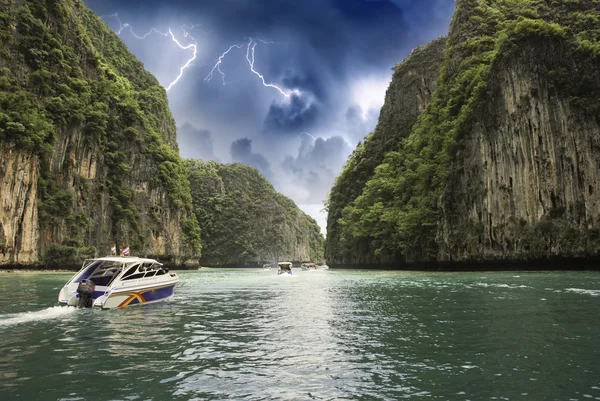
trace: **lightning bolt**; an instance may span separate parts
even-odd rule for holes
[[[193,56],[180,68],[180,72],[176,79],[167,86],[166,91],[169,91],[180,79],[183,76],[184,70],[188,68],[192,62],[196,59],[197,53],[197,48],[196,44],[190,44],[186,46],[181,45],[177,40],[169,28],[169,33],[174,41],[178,46],[184,50],[193,49]],[[186,37],[192,37],[184,30]]]
[[[186,31],[189,30],[198,30],[204,34],[207,35],[209,33],[199,28],[202,25],[198,24],[192,24],[190,23],[189,25],[185,24],[181,26],[181,28],[183,32],[184,37],[186,37],[190,34]]]
[[[255,55],[255,49],[258,43],[251,38],[250,37],[247,48],[246,58],[250,66],[251,71],[261,79],[262,83],[265,87],[269,87],[273,88],[277,90],[287,99],[291,96],[290,95],[277,86],[273,84],[266,83],[264,77],[254,69]],[[251,49],[251,59],[249,56]],[[261,40],[262,42],[267,43],[267,42]]]
[[[194,25],[190,24],[181,26],[184,38],[190,38],[194,43],[184,45],[179,42],[170,28],[165,32],[152,28],[146,33],[141,36],[135,33],[132,26],[128,23],[123,23],[117,13],[104,16],[100,18],[114,18],[119,22],[119,27],[116,31],[118,36],[127,28],[133,37],[139,40],[144,40],[149,36],[155,33],[166,37],[170,36],[172,40],[177,46],[183,50],[192,50],[192,55],[183,66],[181,66],[177,77],[166,87],[166,92],[179,82],[183,75],[185,70],[189,68],[197,57],[197,41],[190,35],[189,31],[196,29],[206,33],[197,27],[201,25]],[[274,44],[278,42],[249,38],[246,48],[246,59],[252,73],[259,77],[263,86],[277,90],[284,98],[282,102],[290,98],[291,94],[300,94],[300,90],[296,89],[286,92],[280,87],[274,84],[266,82],[265,77],[255,69],[255,49],[259,42],[265,44]],[[212,79],[216,71],[221,74],[223,85],[225,85],[225,73],[221,70],[221,66],[225,58],[234,48],[241,49],[245,46],[242,44],[233,44],[224,52],[220,56],[207,76],[204,80],[208,82]]]
[[[122,23],[121,19],[119,18],[118,13],[108,15],[100,17],[102,18],[114,18],[118,21],[119,25],[119,29],[116,31],[117,35],[121,35],[122,31],[128,28],[130,32],[136,39],[143,40],[153,33],[159,34],[163,36],[168,36],[168,33],[161,32],[154,28],[151,28],[147,33],[142,36],[137,35],[134,31],[130,24],[126,23]]]
[[[277,42],[249,38],[249,40],[246,46],[246,59],[249,65],[251,72],[258,76],[262,82],[263,86],[275,89],[284,96],[284,100],[289,98],[292,93],[299,93],[299,91],[295,90],[290,93],[287,93],[282,89],[276,85],[269,83],[267,83],[263,75],[258,72],[254,67],[255,61],[255,49],[259,41],[266,44],[273,44]],[[229,47],[225,52],[223,52],[205,79],[208,83],[213,77],[216,69],[221,74],[223,85],[225,85],[225,74],[220,68],[226,55],[235,48],[240,49],[244,47],[244,45],[234,44]]]
[[[177,39],[169,27],[168,33],[162,32],[152,27],[148,32],[141,36],[137,35],[130,24],[126,23],[122,23],[117,13],[105,16],[106,17],[113,17],[119,22],[119,28],[116,32],[119,36],[124,29],[128,28],[133,37],[140,40],[144,40],[149,36],[154,33],[167,37],[171,36],[172,40],[183,50],[187,50],[192,49],[193,55],[180,69],[179,75],[166,87],[166,91],[169,91],[181,78],[184,72],[197,57],[197,47],[196,43],[192,43],[186,46],[182,45]],[[188,30],[197,29],[198,25],[183,25],[181,28],[183,32],[183,36],[186,38],[190,38],[195,42],[197,41],[189,34]]]
[[[216,70],[221,74],[222,78],[223,85],[225,85],[225,75],[221,69],[220,68],[221,65],[224,57],[234,48],[238,48],[239,49],[243,47],[243,45],[235,45],[235,44],[230,46],[228,50],[227,50],[219,57],[217,62],[211,70],[207,77],[205,79],[206,82],[208,82],[212,79],[214,71]]]

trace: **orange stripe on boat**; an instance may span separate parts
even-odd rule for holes
[[[133,300],[137,298],[140,304],[146,302],[146,300],[143,295],[144,293],[172,286],[173,284],[169,284],[161,286],[143,290],[138,292],[124,292],[116,294],[111,295],[111,297],[125,295],[130,295],[122,303],[118,305],[119,308],[124,307],[130,304]]]
[[[142,294],[147,291],[143,291],[139,292],[135,292],[121,293],[116,295],[129,295],[129,297],[122,302],[118,307],[123,307],[128,305],[135,299],[137,299],[140,304],[146,302],[146,301]]]

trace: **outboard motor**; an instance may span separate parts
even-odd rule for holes
[[[82,308],[91,308],[93,304],[93,296],[95,289],[95,283],[91,280],[87,279],[81,281],[78,286],[77,291],[79,295],[78,304],[77,302],[77,307]]]

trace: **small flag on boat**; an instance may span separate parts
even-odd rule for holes
[[[130,250],[128,246],[126,247],[122,250],[122,255],[124,256],[128,256],[130,254]]]
[[[111,253],[114,255],[116,255],[116,247],[114,244],[111,248]]]

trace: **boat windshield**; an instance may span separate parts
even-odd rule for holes
[[[291,271],[292,265],[291,263],[279,263],[278,266],[279,270],[284,271]]]
[[[110,261],[103,261],[94,270],[89,277],[90,280],[94,282],[98,286],[108,286],[121,271],[123,264],[122,262]]]
[[[123,275],[122,280],[131,280],[156,276],[167,274],[160,263],[155,263],[150,262],[144,263],[136,264],[130,267]]]

